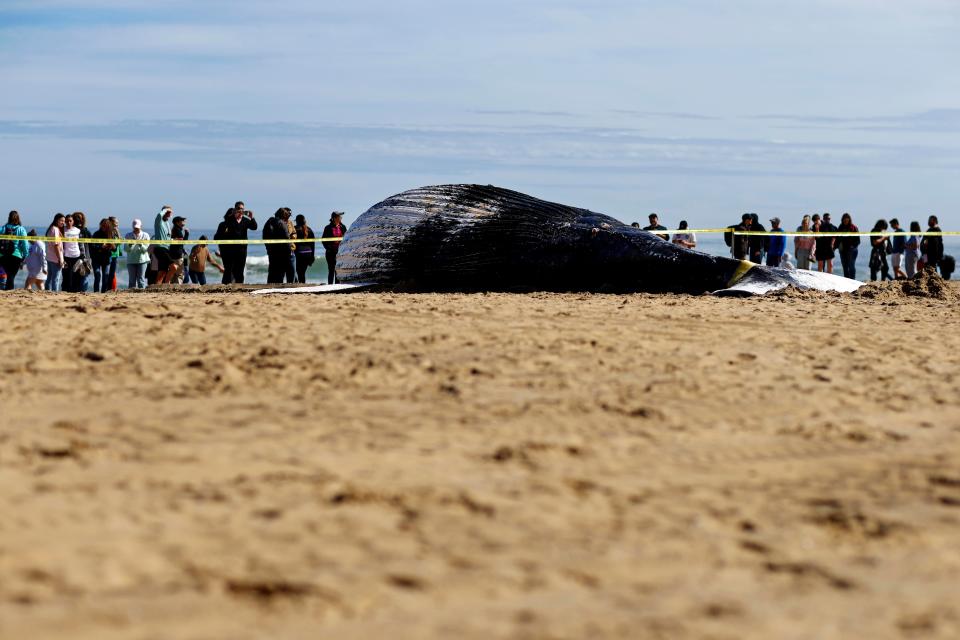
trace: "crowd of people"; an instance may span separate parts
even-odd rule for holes
[[[771,266],[783,266],[833,273],[835,259],[839,255],[843,276],[852,279],[858,277],[856,264],[862,239],[860,235],[834,235],[830,234],[858,234],[860,230],[849,213],[842,214],[839,226],[833,224],[830,213],[803,216],[793,238],[795,265],[791,262],[787,247],[787,239],[778,217],[770,218],[771,229],[765,235],[738,235],[731,231],[766,232],[757,214],[743,214],[740,223],[730,226],[724,237],[733,257]],[[939,269],[946,278],[954,271],[954,258],[944,255],[943,239],[937,216],[928,217],[928,229],[924,233],[918,221],[910,222],[909,235],[891,235],[905,232],[897,219],[878,219],[870,230],[868,238],[870,280],[892,280],[912,277],[923,268]]]
[[[218,250],[212,250],[204,234],[188,252],[186,242],[191,239],[186,217],[175,216],[172,207],[164,205],[154,219],[152,239],[140,219],[133,219],[130,232],[123,235],[119,219],[111,216],[101,220],[96,231],[89,232],[85,213],[56,214],[44,234],[46,241],[38,240],[36,229],[26,230],[17,211],[11,211],[0,235],[13,237],[0,241],[0,288],[10,291],[21,268],[26,270],[25,289],[84,292],[89,290],[91,274],[94,292],[106,292],[117,288],[117,270],[120,257],[125,257],[129,288],[145,288],[149,284],[182,283],[207,284],[206,269],[213,268],[222,273],[222,284],[244,283],[247,258],[247,243],[249,232],[259,229],[254,214],[239,201],[226,212],[212,239],[218,242]],[[307,283],[307,269],[315,262],[317,241],[322,242],[328,270],[328,284],[336,283],[336,265],[339,246],[346,233],[342,211],[332,212],[329,223],[318,238],[302,214],[294,217],[290,208],[282,207],[263,225],[262,238],[268,240],[290,240],[266,244],[269,264],[268,283]],[[104,242],[81,242],[81,238],[97,238]]]
[[[744,213],[739,223],[727,227],[724,240],[734,258],[777,267],[808,269],[832,273],[835,259],[839,256],[844,277],[856,279],[858,258],[862,239],[856,235],[829,235],[833,233],[861,233],[850,213],[843,213],[839,226],[832,224],[831,213],[804,215],[793,238],[795,264],[787,250],[788,240],[779,217],[770,218],[770,230],[763,227],[757,213]],[[897,218],[877,220],[868,235],[870,280],[890,280],[912,277],[925,267],[937,270],[948,279],[955,270],[955,258],[944,254],[943,239],[941,233],[937,216],[930,215],[925,233],[917,220],[909,224],[909,235],[891,235],[904,232]],[[668,229],[660,223],[658,214],[649,214],[649,224],[642,228],[663,239],[688,248],[696,248],[696,235],[683,230],[689,229],[686,221],[681,221],[673,237],[661,232]],[[740,235],[736,232],[756,232],[756,235]],[[632,226],[640,228],[640,223],[634,222]]]

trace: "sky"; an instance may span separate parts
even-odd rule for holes
[[[960,178],[960,3],[955,0],[592,0],[386,1],[254,0],[0,0],[0,207],[18,210],[31,225],[42,226],[58,211],[84,210],[91,217],[149,218],[168,203],[195,228],[211,228],[238,198],[262,217],[285,205],[321,225],[334,209],[345,210],[347,222],[390,195],[422,185],[448,183],[492,184],[598,211],[630,223],[656,211],[670,227],[685,218],[694,228],[732,223],[746,210],[791,221],[814,211],[850,211],[862,227],[881,217],[925,220],[928,213],[939,213],[943,228],[960,228]]]

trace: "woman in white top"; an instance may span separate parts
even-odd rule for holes
[[[65,262],[63,272],[63,290],[69,292],[79,292],[78,286],[80,278],[74,270],[76,263],[80,260],[82,255],[79,245],[75,240],[80,237],[80,229],[74,226],[74,219],[72,215],[66,215],[64,221],[65,223],[63,247],[64,258]]]
[[[696,236],[692,233],[678,233],[673,235],[672,243],[677,244],[686,248],[691,249],[695,248],[696,244]],[[679,223],[679,229],[682,230],[688,229],[688,225],[687,221],[683,220]]]

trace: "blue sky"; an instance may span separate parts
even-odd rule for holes
[[[83,209],[93,216],[148,217],[168,202],[195,227],[210,226],[239,198],[262,215],[287,205],[319,224],[333,208],[346,210],[348,222],[378,200],[411,187],[450,182],[496,184],[633,221],[657,210],[669,225],[684,217],[697,227],[728,223],[746,209],[791,220],[808,211],[851,211],[863,226],[884,215],[918,220],[935,211],[949,226],[960,191],[960,44],[960,4],[954,0],[658,1],[597,0],[592,3],[552,0],[466,2],[355,0],[351,2],[217,0],[133,2],[121,0],[4,0],[0,5],[0,144],[0,206],[17,209],[37,226],[56,211]]]

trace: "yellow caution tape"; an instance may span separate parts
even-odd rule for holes
[[[162,240],[156,239],[142,240],[123,238],[72,238],[40,236],[23,236],[0,234],[0,240],[14,240],[56,242],[72,242],[88,244],[122,244],[129,245],[133,244],[194,245],[207,245],[211,244],[222,245],[229,244],[233,245],[244,244],[282,244],[316,242],[336,242],[343,241],[344,237],[311,238],[305,239],[262,239],[232,240],[224,239],[220,240],[210,239],[203,240],[195,239],[174,239]]]
[[[173,239],[161,240],[157,239],[141,240],[122,238],[79,238],[67,239],[63,237],[33,236],[23,236],[0,234],[0,240],[15,240],[54,242],[72,242],[88,244],[117,244],[130,245],[135,244],[190,245],[238,245],[325,242],[342,242],[346,237],[335,237],[296,239],[249,239],[245,240],[215,239],[200,240],[196,239]],[[919,236],[923,237],[934,236],[960,236],[960,231],[923,232],[895,231],[844,232],[832,231],[827,232],[801,231],[742,231],[729,228],[719,229],[677,229],[649,230],[654,234],[727,233],[743,236],[769,236],[774,235],[815,237],[820,236]]]
[[[726,228],[718,229],[666,229],[646,230],[653,234],[716,233],[729,233],[746,236],[755,235],[766,236],[770,235],[803,236],[869,236],[877,235],[892,236],[951,236],[960,235],[960,231],[922,232],[900,231],[861,231],[855,232],[823,231],[819,232],[809,231],[743,231]]]

